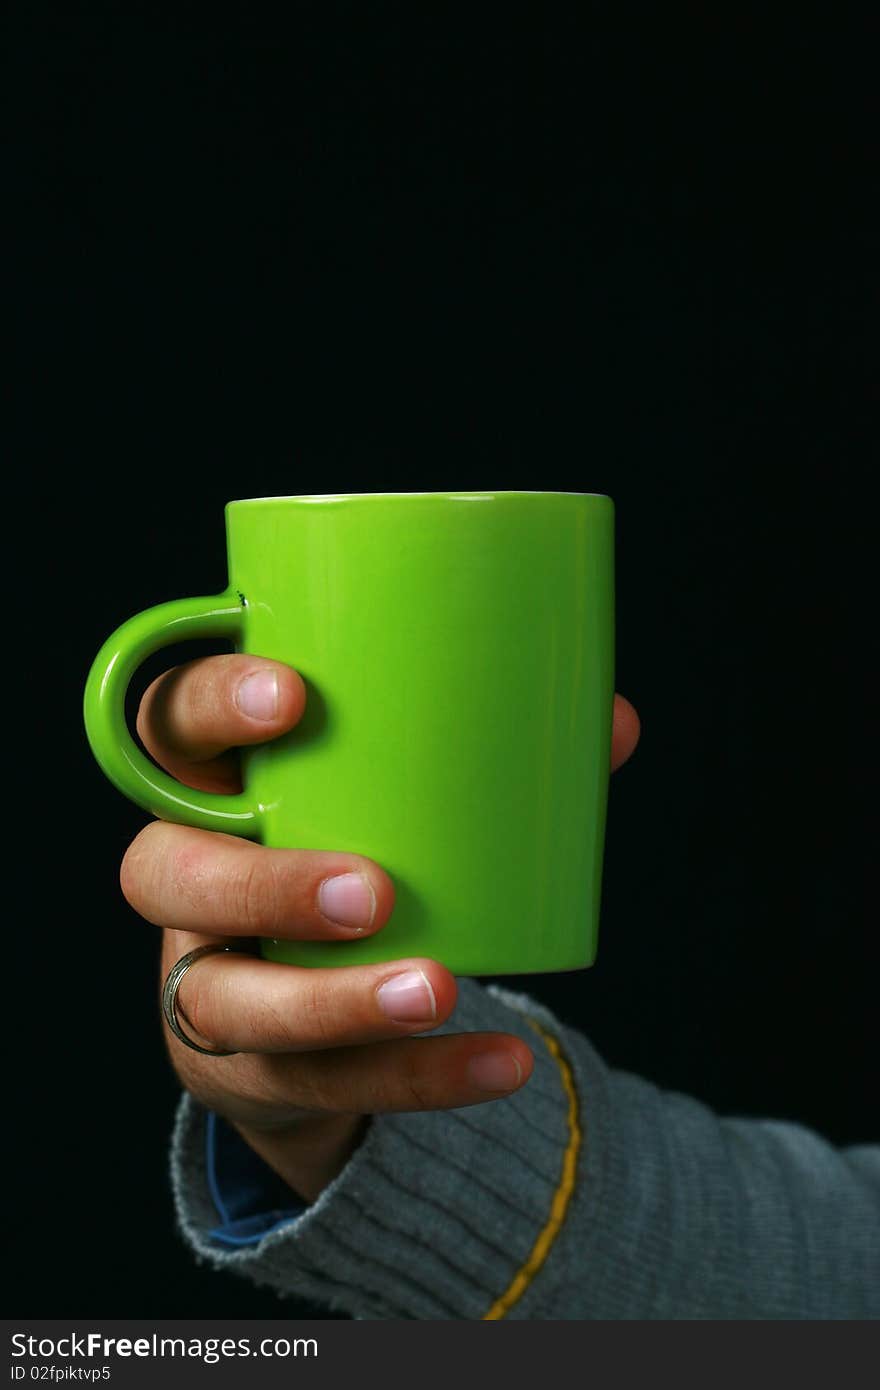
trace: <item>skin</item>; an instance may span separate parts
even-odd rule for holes
[[[235,948],[236,954],[208,956],[193,965],[181,983],[177,1001],[194,1035],[208,1046],[235,1050],[231,1057],[205,1057],[184,1046],[165,1028],[170,1059],[184,1088],[236,1127],[247,1143],[308,1202],[339,1173],[360,1141],[373,1113],[468,1106],[501,1098],[527,1082],[534,1062],[529,1047],[517,1037],[492,1032],[420,1038],[450,1016],[457,1000],[455,978],[438,962],[422,958],[358,967],[306,970],[255,958],[256,936],[341,940],[380,931],[394,909],[394,887],[388,875],[374,861],[349,853],[269,849],[231,836],[154,821],[138,834],[121,863],[121,889],[136,912],[162,929],[161,980],[182,955],[208,942]],[[228,655],[191,662],[163,674],[145,693],[138,716],[138,733],[160,766],[188,786],[221,793],[240,790],[238,758],[232,749],[271,740],[297,725],[307,699],[301,677],[291,668],[247,655]],[[372,922],[358,929],[334,923],[319,910],[318,891],[323,880],[352,871],[365,875],[374,899]],[[420,1019],[399,1022],[383,1011],[380,985],[410,970],[429,982],[436,1008]],[[276,712],[268,718],[250,718],[236,702],[244,681],[260,672],[274,672],[277,684]],[[626,699],[616,696],[611,767],[618,768],[634,751],[640,732],[638,715]]]

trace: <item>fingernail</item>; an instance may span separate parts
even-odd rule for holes
[[[414,970],[392,976],[379,987],[377,995],[381,1010],[390,1019],[400,1022],[429,1022],[437,1017],[436,1000],[432,986],[422,971]]]
[[[467,1064],[467,1072],[469,1079],[478,1089],[490,1092],[502,1092],[514,1089],[519,1085],[522,1079],[522,1069],[517,1058],[508,1053],[492,1052],[474,1055]]]
[[[273,720],[277,716],[278,700],[278,681],[276,673],[270,669],[264,669],[251,674],[243,679],[238,686],[236,693],[236,702],[242,713],[251,718],[263,721]]]
[[[325,917],[343,926],[362,929],[372,924],[376,906],[375,892],[368,878],[358,872],[349,872],[324,880],[319,887],[318,898],[319,909]]]

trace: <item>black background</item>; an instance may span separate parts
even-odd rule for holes
[[[642,746],[612,785],[600,960],[592,972],[520,982],[588,1033],[607,1059],[729,1112],[796,1118],[842,1143],[876,1138],[876,1096],[869,1085],[877,955],[867,907],[873,516],[870,510],[868,132],[867,34],[840,17],[802,12],[792,27],[686,6],[661,20],[625,7],[508,7],[479,32],[472,12],[411,8],[293,6],[285,34],[255,10],[234,18],[113,5],[19,8],[8,54],[13,246],[9,261],[16,354],[5,506],[9,661],[8,780],[15,817],[6,834],[9,914],[8,1119],[14,1158],[11,1313],[34,1316],[277,1316],[276,1296],[197,1267],[173,1231],[165,1153],[177,1088],[163,1055],[156,1006],[155,935],[121,900],[117,863],[144,818],[107,784],[91,760],[81,729],[80,695],[90,660],[109,630],[140,607],[226,586],[222,504],[238,496],[394,488],[559,487],[610,492],[618,517],[618,685],[643,715]]]

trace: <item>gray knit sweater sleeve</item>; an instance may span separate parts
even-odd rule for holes
[[[378,1116],[347,1167],[304,1214],[240,1251],[218,1247],[208,1234],[218,1220],[207,1183],[204,1160],[204,1114],[188,1095],[181,1102],[172,1147],[172,1180],[180,1229],[197,1256],[214,1265],[358,1318],[375,1319],[857,1319],[880,1317],[880,1147],[867,1145],[840,1151],[797,1124],[718,1117],[698,1102],[606,1067],[583,1036],[565,1028],[532,999],[462,981],[455,1015],[440,1031],[501,1030],[526,1038],[537,1058],[534,1073],[524,1089],[507,1099],[455,1111]]]

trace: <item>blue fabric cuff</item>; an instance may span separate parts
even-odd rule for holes
[[[269,1232],[295,1219],[306,1210],[306,1206],[289,1187],[244,1141],[234,1128],[213,1112],[207,1112],[205,1129],[207,1182],[221,1223],[208,1233],[214,1241],[225,1246],[238,1247],[255,1244]]]

